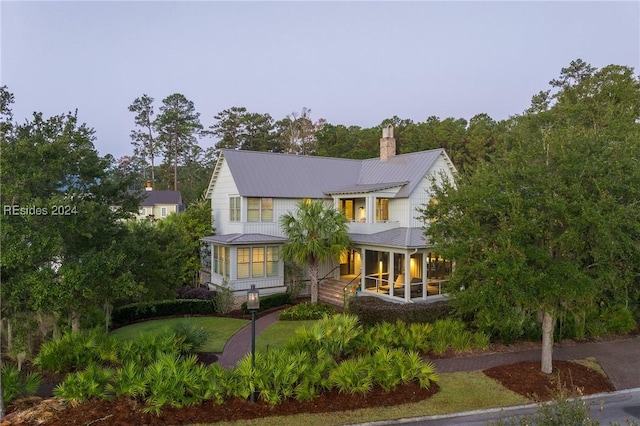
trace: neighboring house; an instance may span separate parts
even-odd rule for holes
[[[283,262],[280,255],[286,239],[280,225],[282,214],[295,213],[298,201],[308,199],[324,199],[347,216],[353,246],[343,254],[339,262],[329,262],[321,266],[320,277],[327,275],[334,280],[341,280],[343,286],[358,287],[360,292],[400,302],[425,301],[427,297],[440,295],[440,285],[451,273],[451,263],[438,256],[433,246],[425,239],[417,208],[431,202],[429,176],[453,175],[456,169],[443,149],[396,155],[392,126],[384,128],[380,144],[380,158],[357,160],[233,150],[222,150],[211,179],[207,194],[212,203],[212,215],[218,234],[203,239],[211,248],[210,282],[216,285],[226,279],[238,296],[254,284],[263,294],[285,291]]]
[[[146,218],[154,220],[160,220],[166,218],[169,214],[180,212],[184,210],[180,191],[166,190],[153,190],[151,182],[147,182],[139,212],[135,218],[139,220]]]

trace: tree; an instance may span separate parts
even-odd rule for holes
[[[293,112],[281,120],[276,123],[278,138],[279,138],[282,151],[293,154],[304,155],[311,155],[315,154],[317,146],[316,133],[326,122],[322,119],[315,123],[311,119],[311,110],[303,106],[301,113]]]
[[[150,160],[150,173],[152,185],[155,181],[155,158],[159,153],[158,141],[154,135],[155,131],[154,114],[153,105],[154,99],[143,93],[143,96],[135,99],[128,109],[136,114],[134,121],[136,126],[141,130],[132,130],[131,137],[134,148],[134,155],[140,157],[145,165],[147,156]],[[146,178],[146,169],[144,177]]]
[[[216,123],[210,127],[210,133],[220,139],[216,144],[216,149],[237,149],[268,152],[279,152],[280,150],[276,142],[276,137],[273,131],[274,127],[273,119],[269,114],[249,113],[245,107],[232,107],[232,108],[224,110],[214,116]]]
[[[344,215],[332,207],[328,207],[323,199],[310,202],[301,201],[298,205],[296,214],[286,214],[281,217],[281,226],[289,241],[283,246],[282,254],[285,260],[291,260],[298,264],[307,266],[310,278],[311,303],[318,303],[318,273],[319,263],[331,258],[338,259],[340,255],[350,244],[347,229],[347,221]]]
[[[553,97],[555,103],[545,109],[545,102],[538,102],[524,115],[512,120],[505,144],[490,162],[480,162],[471,175],[459,175],[455,181],[432,186],[436,201],[421,209],[427,235],[438,247],[441,254],[456,261],[456,268],[448,289],[459,312],[472,315],[480,327],[506,338],[521,334],[526,322],[541,317],[542,355],[541,371],[551,373],[555,322],[563,314],[620,302],[637,306],[638,300],[637,279],[640,250],[636,243],[640,237],[640,209],[636,206],[640,195],[640,128],[640,82],[624,67],[610,66],[599,72],[588,66],[580,66],[587,74],[561,76],[562,88]],[[595,111],[610,111],[603,121],[594,127],[593,119],[604,119]]]
[[[78,326],[80,316],[90,308],[116,295],[126,295],[136,290],[133,282],[126,280],[127,272],[115,264],[119,258],[110,255],[123,232],[121,220],[129,217],[138,207],[140,201],[126,191],[130,182],[117,171],[112,156],[100,157],[93,146],[94,130],[78,123],[76,114],[59,115],[45,119],[40,113],[35,113],[32,119],[20,125],[11,125],[11,130],[3,134],[0,160],[3,188],[0,198],[3,206],[0,264],[2,277],[2,314],[11,321],[21,312],[46,312],[72,316],[74,328]]]
[[[167,166],[173,163],[173,189],[178,191],[178,166],[185,154],[189,154],[197,143],[197,136],[200,132],[202,128],[199,119],[200,114],[195,109],[193,102],[189,100],[183,95],[179,93],[175,93],[163,99],[160,109],[161,113],[155,118],[154,125],[158,132],[158,138],[162,147]]]

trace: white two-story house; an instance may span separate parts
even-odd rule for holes
[[[203,239],[211,248],[210,282],[215,285],[227,280],[237,294],[245,293],[253,283],[263,294],[285,291],[284,264],[280,254],[286,239],[279,224],[282,214],[295,213],[298,201],[309,199],[323,199],[344,213],[349,222],[349,233],[354,246],[343,253],[339,262],[329,262],[321,266],[319,277],[327,275],[359,290],[361,294],[368,294],[399,302],[423,301],[432,296],[440,295],[442,282],[451,274],[451,262],[439,257],[434,247],[425,239],[417,208],[431,202],[429,176],[453,175],[456,169],[443,149],[396,155],[392,126],[384,129],[380,144],[380,158],[356,160],[232,150],[222,150],[211,179],[207,194],[212,204],[212,214],[217,234]]]

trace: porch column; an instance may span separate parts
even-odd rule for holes
[[[411,300],[411,283],[412,277],[411,279],[410,259],[411,255],[408,249],[405,254],[404,264],[404,268],[405,274],[404,272],[405,288],[404,286],[405,292],[405,301],[408,302]]]
[[[366,280],[365,273],[366,269],[365,265],[366,253],[366,249],[362,248],[361,249],[360,257],[361,259],[361,279],[360,277],[361,283],[361,288],[360,286],[361,291],[365,290],[365,278]]]
[[[366,197],[366,223],[375,223],[375,199],[373,196],[370,196]]]

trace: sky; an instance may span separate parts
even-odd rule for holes
[[[50,1],[44,2],[0,0],[0,83],[15,95],[14,120],[24,122],[35,110],[49,116],[77,110],[79,119],[97,131],[95,145],[101,155],[111,154],[118,158],[132,153],[130,133],[134,126],[134,116],[127,107],[144,93],[154,98],[157,112],[163,98],[180,92],[193,102],[205,129],[212,125],[216,114],[233,106],[244,106],[251,112],[268,113],[276,120],[309,107],[313,121],[323,117],[328,123],[372,127],[395,115],[418,122],[430,116],[464,118],[485,112],[498,121],[523,112],[536,92],[550,88],[547,83],[578,57],[598,69],[610,64],[628,65],[640,73],[640,2],[446,1],[375,2],[309,1],[270,2],[164,1]],[[204,148],[215,145],[214,138],[203,138],[199,144]]]

